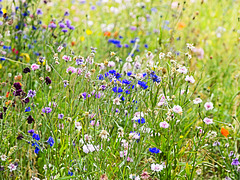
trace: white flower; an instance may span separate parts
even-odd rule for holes
[[[153,164],[155,163],[151,164],[151,170],[153,171],[157,171],[158,172],[163,170],[163,165],[157,164]]]
[[[168,52],[166,56],[170,58],[171,58],[172,54],[172,52]]]
[[[102,130],[99,136],[102,138],[100,139],[107,139],[107,138],[109,134],[106,130]]]
[[[113,104],[120,105],[120,100],[121,102],[120,98],[116,98],[114,99],[113,100]]]
[[[207,111],[210,110],[211,110],[215,107],[213,107],[213,103],[211,102],[206,102],[204,106]]]
[[[188,72],[187,68],[185,66],[181,66],[177,71],[180,73],[185,74]]]
[[[161,52],[159,55],[159,59],[163,59],[165,56],[165,54]]]
[[[195,81],[196,80],[192,77],[194,76],[189,76],[187,75],[185,79],[186,82],[194,83]]]
[[[178,105],[174,105],[173,109],[172,110],[176,113],[181,114],[182,112],[182,107]]]
[[[199,98],[195,98],[197,99],[193,100],[193,103],[195,104],[199,104],[203,101]]]
[[[81,123],[76,121],[75,122],[75,127],[79,132],[82,128]]]
[[[16,167],[12,162],[11,164],[9,164],[8,168],[10,169],[10,173],[11,172],[17,169],[17,165]]]
[[[2,161],[6,161],[7,157],[6,155],[2,154],[0,157]]]
[[[187,43],[187,48],[191,50],[193,50],[195,47],[194,48],[193,44]]]
[[[63,48],[63,46],[59,46],[57,49],[58,52],[61,52]]]

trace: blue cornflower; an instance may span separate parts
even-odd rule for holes
[[[138,81],[138,85],[140,85],[143,89],[147,89],[148,87],[146,82],[142,81]]]
[[[115,76],[117,79],[121,78],[121,74],[120,73],[116,73]]]
[[[131,76],[132,74],[132,72],[130,70],[128,73],[127,71],[127,76]]]
[[[145,123],[145,119],[144,118],[140,118],[142,119],[134,120],[140,124],[144,124]]]
[[[125,99],[123,95],[121,98],[122,101],[125,101]]]
[[[40,140],[40,136],[38,134],[34,133],[33,132],[32,138],[33,138],[38,141]]]
[[[31,128],[28,132],[28,133],[33,134],[34,132],[33,128],[32,130]]]
[[[114,87],[112,90],[114,91],[112,92],[119,93],[123,92],[123,89],[120,87]]]
[[[73,176],[73,172],[69,171],[68,170],[68,175]]]
[[[130,91],[128,90],[125,91],[126,94],[130,94]]]
[[[35,152],[37,154],[38,154],[40,150],[36,145],[34,153]]]
[[[116,70],[109,70],[109,73],[112,74],[116,74]]]
[[[155,147],[153,148],[149,148],[149,151],[152,153],[157,153],[155,154],[160,153],[160,150]]]
[[[103,80],[104,78],[105,77],[101,74],[99,75],[98,76],[99,80]]]
[[[130,85],[129,84],[132,82],[127,80],[128,79],[123,79],[122,82],[124,84]]]
[[[54,139],[50,136],[47,142],[51,147],[54,145]]]
[[[29,108],[28,106],[25,110],[25,112],[30,112],[31,110],[30,106]]]

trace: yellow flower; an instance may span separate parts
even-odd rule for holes
[[[90,30],[86,30],[86,34],[89,35],[93,34],[92,33],[92,31]]]
[[[44,59],[43,58],[41,63],[39,60],[39,57],[37,60],[37,64],[45,66],[44,65],[46,64],[46,60]]]
[[[6,9],[2,9],[3,14],[7,13],[7,10]]]
[[[84,41],[85,39],[84,35],[83,37],[82,35],[80,38],[81,41]]]
[[[2,64],[0,64],[0,69],[2,69]]]
[[[184,137],[181,135],[180,138],[181,139]]]
[[[30,57],[28,53],[21,53],[20,56],[24,57],[27,63],[30,62]]]

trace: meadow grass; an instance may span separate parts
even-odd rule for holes
[[[167,1],[147,0],[143,1],[133,0],[97,1],[71,0],[55,0],[49,1],[27,0],[25,1],[3,1],[0,13],[1,54],[0,61],[1,102],[0,117],[0,179],[130,179],[240,179],[240,164],[238,160],[240,151],[239,126],[239,113],[240,91],[238,85],[239,81],[240,1],[212,0]]]

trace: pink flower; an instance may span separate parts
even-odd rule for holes
[[[182,107],[178,105],[174,105],[173,109],[172,109],[174,112],[179,114],[182,113]]]
[[[164,122],[160,122],[160,127],[164,128],[168,128],[169,126],[169,125],[165,120]]]
[[[178,2],[172,2],[171,7],[173,9],[177,8],[178,6]]]
[[[177,70],[179,73],[186,74],[188,71],[186,67],[184,66],[181,67]]]
[[[77,72],[77,69],[73,67],[69,66],[71,67],[68,67],[66,71],[67,73],[72,74]]]
[[[77,70],[77,74],[80,75],[82,75],[83,70],[80,68],[75,69]]]
[[[199,104],[203,101],[199,98],[195,98],[197,99],[193,100],[193,103],[195,104]]]
[[[201,48],[194,48],[192,51],[197,55],[198,59],[203,59],[204,57],[204,50]]]
[[[71,57],[69,56],[64,55],[62,58],[62,59],[66,61],[66,62],[71,61]]]
[[[34,71],[40,68],[40,66],[36,64],[32,64],[31,67],[32,70]]]
[[[114,67],[115,66],[115,62],[111,61],[108,62],[108,67]]]
[[[211,102],[206,102],[204,106],[207,111],[210,110],[211,110],[215,107],[213,107],[213,103]]]
[[[148,172],[147,171],[143,171],[141,175],[141,177],[143,180],[147,180],[150,176]]]
[[[207,125],[212,124],[213,124],[213,119],[207,118],[207,117],[203,119],[205,120],[203,120]]]
[[[196,80],[192,77],[194,76],[189,76],[187,75],[185,79],[185,81],[192,83],[196,82],[194,81]]]

